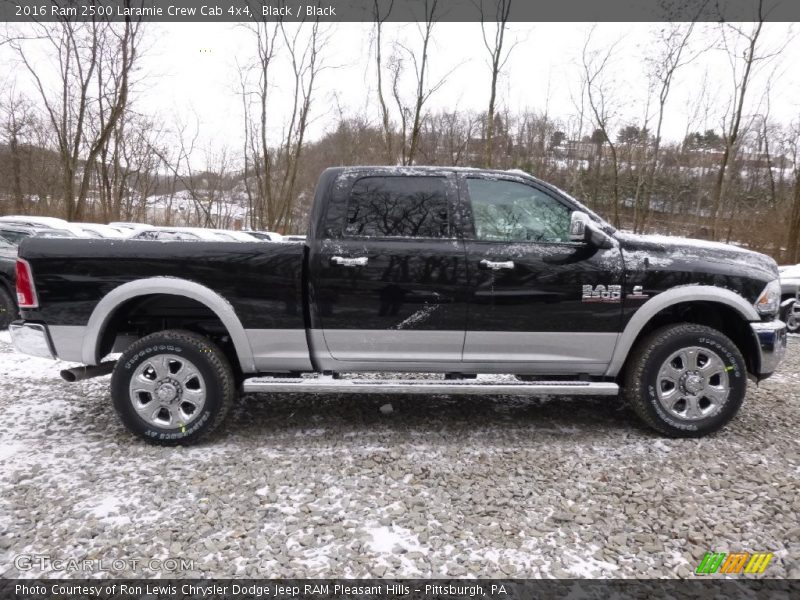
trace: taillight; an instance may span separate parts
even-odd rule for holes
[[[28,308],[38,308],[38,300],[33,281],[32,273],[30,265],[25,259],[18,258],[16,262],[16,287],[17,301],[19,308],[23,309]]]

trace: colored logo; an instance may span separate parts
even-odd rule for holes
[[[746,552],[732,553],[719,553],[707,552],[697,568],[696,574],[738,574],[742,573],[751,574],[756,574],[763,573],[773,557],[773,553],[750,553]]]

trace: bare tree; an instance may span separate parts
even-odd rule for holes
[[[491,75],[490,86],[490,95],[487,113],[484,163],[487,168],[493,167],[493,142],[498,78],[514,47],[514,44],[504,52],[504,43],[507,24],[509,18],[512,0],[493,0],[495,5],[494,17],[495,27],[493,35],[488,34],[485,20],[484,1],[480,0],[480,7],[482,36],[485,47],[489,54]]]
[[[8,94],[7,101],[2,107],[5,114],[4,135],[9,150],[11,161],[11,173],[10,173],[14,212],[22,215],[25,211],[24,196],[22,184],[22,159],[20,146],[28,128],[32,125],[33,117],[32,108],[27,100],[18,94],[13,85]]]
[[[676,71],[696,58],[699,54],[686,58],[685,52],[695,24],[672,23],[660,37],[660,47],[657,55],[649,59],[651,66],[651,75],[658,91],[656,125],[653,141],[652,150],[647,158],[647,164],[644,174],[639,180],[634,201],[635,212],[634,219],[634,231],[643,231],[647,222],[657,166],[660,157],[662,128],[667,103]]]
[[[722,232],[721,218],[722,214],[722,204],[727,170],[739,138],[746,98],[750,87],[754,65],[758,62],[774,56],[774,54],[759,55],[759,40],[762,33],[765,17],[763,10],[763,0],[759,0],[757,19],[748,32],[734,24],[721,24],[721,30],[723,43],[731,64],[734,94],[731,109],[726,119],[724,140],[725,144],[719,163],[712,194],[712,239],[719,239]],[[740,59],[736,54],[735,46],[729,39],[731,35],[737,40],[744,42],[745,48]]]
[[[389,68],[392,78],[392,93],[399,115],[402,165],[414,164],[419,147],[423,121],[425,117],[424,108],[431,96],[442,87],[452,70],[434,83],[429,83],[429,53],[434,27],[437,21],[438,0],[424,0],[424,21],[417,24],[421,40],[421,47],[417,53],[407,44],[396,42],[395,51],[389,62]],[[403,86],[402,78],[408,61],[413,66],[414,86],[414,100],[407,105],[401,90]]]
[[[794,264],[800,262],[800,120],[794,123],[790,134],[789,145],[791,149],[791,156],[793,169],[794,183],[794,189],[790,207],[787,226],[788,231],[786,253],[785,252],[787,262]]]
[[[318,20],[289,25],[280,20],[274,23],[262,21],[253,24],[248,28],[256,41],[257,57],[254,63],[239,68],[240,90],[245,116],[245,162],[248,175],[245,185],[248,202],[255,210],[250,223],[256,227],[288,231],[293,227],[298,196],[297,179],[309,124],[313,97],[320,72],[324,69],[323,52],[328,40],[328,33],[322,30]],[[269,133],[273,127],[270,100],[272,96],[273,74],[279,54],[285,56],[291,75],[292,91],[287,104],[282,96],[282,104],[288,107],[278,143],[270,144]],[[254,74],[256,82],[254,87],[251,80]],[[255,187],[251,185],[250,179],[255,179]]]
[[[385,156],[388,163],[394,163],[395,161],[392,142],[393,134],[391,127],[389,109],[385,97],[383,87],[383,41],[382,37],[383,31],[383,25],[388,18],[392,10],[394,4],[394,0],[390,0],[388,8],[385,14],[381,16],[378,0],[374,0],[373,9],[373,13],[375,21],[375,56],[377,80],[377,93],[379,104],[381,111],[381,120],[384,139],[383,138]]]
[[[57,23],[36,24],[35,35],[17,35],[9,41],[33,81],[51,127],[56,136],[62,171],[62,193],[65,207],[63,212],[68,219],[82,219],[96,161],[126,109],[129,97],[130,77],[138,56],[139,28],[140,22],[126,18],[123,24],[94,21],[82,23],[63,18]],[[59,86],[54,88],[46,83],[39,65],[33,62],[28,53],[28,44],[43,41],[55,57]]]
[[[613,222],[615,226],[620,227],[619,167],[617,149],[610,130],[615,112],[613,93],[614,88],[609,76],[610,65],[616,45],[615,43],[602,51],[590,49],[593,28],[587,36],[582,52],[583,84],[588,104],[595,121],[596,131],[593,139],[598,147],[598,177],[599,175],[599,166],[602,162],[602,148],[604,143],[608,143],[612,161],[612,202]]]

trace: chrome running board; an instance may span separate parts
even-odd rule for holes
[[[604,396],[617,395],[620,387],[614,382],[556,381],[526,382],[507,377],[488,376],[480,376],[476,379],[451,380],[399,379],[336,379],[328,375],[311,377],[299,378],[257,377],[244,380],[242,387],[242,393],[280,393],[293,392],[316,393],[369,394],[385,393],[412,394],[544,396],[549,395],[572,396]]]

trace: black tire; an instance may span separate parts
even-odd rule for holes
[[[224,419],[234,399],[236,391],[234,375],[229,361],[217,346],[201,335],[183,330],[165,330],[139,339],[126,350],[119,359],[112,374],[111,389],[114,407],[125,426],[133,433],[151,443],[162,445],[189,445],[216,429]],[[146,386],[146,390],[131,392],[137,383]],[[159,395],[166,391],[170,399]]]
[[[0,285],[0,330],[4,330],[7,329],[11,322],[16,319],[18,313],[16,304],[11,296],[4,286]]]
[[[790,304],[781,311],[780,319],[787,325],[787,331],[790,333],[796,333],[800,332],[800,318],[793,313],[794,304]]]
[[[652,332],[639,342],[631,352],[624,378],[624,395],[631,407],[645,423],[662,434],[675,438],[701,437],[721,429],[736,415],[744,400],[747,382],[746,364],[738,348],[727,336],[712,328],[698,324],[682,323],[663,327]],[[703,372],[682,364],[683,358],[675,353],[692,350],[688,362],[704,363],[709,372],[716,371],[714,375],[705,378],[701,373],[699,382],[694,374]],[[718,394],[717,388],[729,390],[726,398],[712,402],[710,394]],[[676,374],[688,369],[679,379],[659,374],[662,367]],[[670,378],[683,382],[670,388]],[[659,398],[658,386],[666,397],[663,402]],[[683,419],[678,413],[682,407],[687,416]],[[695,411],[695,419],[689,416],[690,411]],[[722,368],[714,367],[721,362]],[[708,416],[701,415],[707,410]]]

